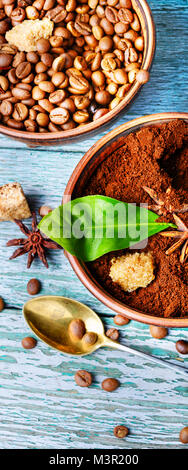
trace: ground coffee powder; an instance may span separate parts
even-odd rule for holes
[[[155,190],[166,205],[171,204],[176,210],[181,208],[183,204],[188,203],[188,126],[183,120],[174,120],[164,124],[143,128],[135,133],[129,134],[125,139],[124,145],[119,149],[113,152],[97,169],[88,182],[83,195],[96,194],[102,194],[125,202],[146,203],[153,203],[150,197],[143,189],[144,185]],[[127,253],[127,249],[107,254],[88,265],[97,280],[110,294],[130,306],[148,314],[164,317],[184,317],[188,315],[188,262],[180,264],[180,248],[170,255],[164,253],[175,241],[170,238],[165,238],[158,234],[149,238],[147,247],[142,251],[152,251],[155,261],[155,280],[145,288],[140,288],[133,292],[129,293],[124,292],[117,284],[112,282],[109,273],[112,257]],[[168,214],[159,218],[161,220],[174,222],[172,214]],[[179,214],[183,221],[188,225],[188,213]]]

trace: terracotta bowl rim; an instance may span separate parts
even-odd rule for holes
[[[86,288],[99,300],[105,305],[116,313],[123,315],[130,319],[138,321],[146,324],[159,326],[184,328],[188,327],[188,318],[162,318],[143,313],[124,304],[113,297],[99,285],[90,273],[85,264],[80,261],[74,256],[67,252],[65,254],[77,276]],[[151,124],[161,120],[183,119],[188,120],[188,113],[174,112],[167,112],[165,113],[161,113],[149,115],[134,119],[123,124],[108,133],[96,142],[85,154],[75,168],[67,184],[63,198],[63,203],[67,202],[70,198],[74,190],[77,181],[86,165],[100,148],[107,143],[113,138],[118,135],[123,131],[127,130],[131,132],[135,126],[141,126],[148,123]]]
[[[46,132],[42,133],[36,132],[29,132],[21,130],[17,130],[0,124],[0,133],[1,133],[10,137],[27,142],[32,141],[33,143],[42,144],[43,141],[47,141],[51,142],[56,141],[63,141],[67,139],[75,138],[81,136],[87,137],[88,133],[95,131],[102,126],[112,120],[128,106],[128,105],[133,99],[143,85],[137,82],[135,82],[131,87],[126,96],[115,108],[99,119],[90,123],[85,126],[81,127],[77,127],[71,130],[54,132]],[[146,22],[148,28],[149,40],[147,47],[145,61],[142,69],[149,71],[154,57],[156,42],[155,25],[152,14],[151,10],[146,0],[138,0],[145,14]]]

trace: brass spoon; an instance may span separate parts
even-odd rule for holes
[[[174,364],[146,353],[139,351],[135,349],[121,344],[105,336],[103,323],[97,314],[87,306],[77,301],[65,297],[57,296],[40,296],[28,301],[24,306],[23,311],[25,319],[29,326],[37,336],[50,346],[67,354],[78,356],[83,356],[91,353],[103,346],[118,349],[144,358],[165,366],[181,373],[188,374],[188,368]],[[72,341],[68,333],[68,325],[73,318],[78,318],[84,320],[87,332],[95,332],[98,337],[96,343],[91,346],[85,346],[82,339],[76,342]]]

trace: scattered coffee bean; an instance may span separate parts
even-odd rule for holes
[[[87,332],[83,337],[83,341],[85,345],[90,346],[91,346],[96,343],[96,342],[98,338],[97,334],[94,332]]]
[[[88,371],[82,370],[80,370],[76,372],[75,377],[75,382],[76,382],[78,386],[83,387],[89,387],[92,383],[92,375]]]
[[[124,316],[120,315],[116,315],[113,320],[116,325],[120,325],[121,326],[128,324],[130,320]]]
[[[103,390],[110,392],[115,391],[120,385],[119,381],[117,379],[113,378],[106,378],[108,379],[104,379],[101,385]]]
[[[184,340],[178,340],[176,343],[176,348],[179,353],[184,354],[188,354],[188,341]]]
[[[22,342],[21,342],[24,349],[31,349],[35,347],[36,347],[37,343],[37,340],[35,338],[31,337],[26,337],[22,339]]]
[[[3,310],[5,305],[4,306],[4,302],[2,298],[0,296],[0,312]]]
[[[150,327],[150,332],[151,336],[157,339],[161,339],[167,336],[168,332],[168,329],[164,327],[160,327],[152,325]]]
[[[41,284],[40,281],[34,278],[29,280],[27,286],[27,290],[30,295],[34,295],[38,294],[41,288]]]
[[[80,319],[73,319],[70,323],[68,329],[69,333],[71,337],[74,341],[81,340],[83,337],[86,331],[84,322]]]
[[[188,442],[188,427],[184,427],[180,432],[180,433],[179,437],[181,442],[185,444],[187,444]]]
[[[43,217],[45,216],[53,210],[48,206],[44,206],[46,205],[42,206],[38,209],[40,210],[38,211],[40,216]]]
[[[115,437],[119,438],[123,438],[122,439],[127,436],[129,432],[128,428],[122,425],[119,425],[114,428],[114,433]]]
[[[114,328],[111,328],[106,331],[106,336],[115,341],[117,341],[119,337],[119,332],[118,330]]]

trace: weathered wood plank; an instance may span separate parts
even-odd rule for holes
[[[123,355],[119,352],[102,349],[91,356],[80,358],[68,358],[39,341],[36,350],[24,351],[20,344],[22,338],[30,333],[21,313],[22,304],[28,299],[26,288],[27,281],[33,276],[42,280],[42,294],[55,294],[68,296],[84,302],[101,315],[107,328],[113,325],[113,312],[103,305],[88,292],[76,277],[62,253],[51,253],[49,260],[49,270],[45,270],[39,262],[35,262],[29,272],[26,268],[26,261],[23,257],[14,261],[7,260],[13,249],[4,247],[7,240],[19,236],[19,229],[9,222],[0,224],[0,294],[5,298],[7,309],[1,313],[0,332],[0,365],[1,377],[0,400],[0,447],[5,448],[141,448],[183,448],[178,439],[179,430],[188,423],[188,382],[183,376],[133,356]],[[108,128],[111,129],[126,121],[142,115],[166,111],[186,111],[188,64],[187,56],[188,42],[187,22],[188,18],[188,7],[187,0],[151,0],[150,4],[156,25],[157,37],[157,48],[150,81],[141,91],[137,98],[128,110]],[[48,204],[55,208],[60,203],[62,195],[73,169],[85,152],[106,131],[102,131],[99,136],[89,137],[80,145],[73,143],[63,147],[28,149],[25,145],[0,136],[0,184],[17,180],[22,184],[33,209],[37,209],[41,204]],[[178,355],[175,349],[175,340],[188,337],[187,330],[173,330],[166,339],[158,341],[150,337],[148,326],[132,322],[121,330],[121,340],[131,346],[176,362]],[[94,372],[94,383],[89,390],[78,388],[74,382],[73,375],[80,367]],[[100,384],[105,376],[113,376],[120,379],[121,387],[111,395],[101,390]],[[130,436],[125,440],[117,440],[113,435],[113,427],[117,424],[126,424],[131,430]]]

